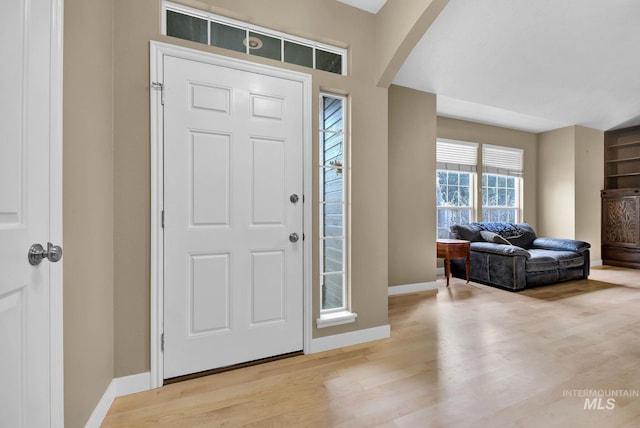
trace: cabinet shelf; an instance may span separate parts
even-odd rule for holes
[[[604,165],[605,189],[613,189],[640,188],[640,126],[626,128],[609,131],[604,132]]]
[[[627,162],[632,161],[640,161],[640,156],[636,157],[632,157],[628,158],[616,159],[609,160],[606,162],[611,163]]]
[[[634,173],[630,173],[618,174],[608,175],[608,178],[627,177],[636,176],[640,176],[640,172],[632,172]]]
[[[635,141],[629,142],[614,144],[608,145],[607,148],[617,148],[621,147],[638,146],[640,145],[640,140]]]

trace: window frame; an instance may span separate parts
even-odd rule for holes
[[[439,172],[463,174],[469,174],[469,198],[470,206],[453,205],[438,205],[439,198],[437,198],[436,205],[437,212],[436,223],[436,235],[439,240],[439,238],[441,227],[440,229],[438,221],[440,215],[439,213],[443,211],[468,211],[470,222],[475,221],[476,210],[475,208],[477,204],[476,202],[475,193],[477,176],[477,172],[467,171],[463,171],[451,169],[444,169],[438,168],[436,171],[436,178]],[[437,193],[441,187],[437,178],[436,187]],[[460,188],[459,183],[456,187]],[[448,232],[448,225],[447,230]]]
[[[524,150],[520,148],[505,146],[499,146],[488,144],[481,144],[482,156],[482,163],[481,167],[482,175],[480,190],[482,196],[479,214],[479,218],[483,221],[491,221],[484,216],[485,208],[488,212],[502,210],[514,211],[514,219],[513,223],[519,223],[523,216],[523,178]],[[503,176],[507,181],[510,177],[514,179],[515,196],[514,197],[515,207],[503,205],[484,205],[484,190],[485,192],[484,179],[487,175],[487,189],[489,188],[488,184],[489,176],[495,176],[497,183]],[[499,191],[500,185],[496,184],[495,188]]]
[[[522,177],[517,177],[509,175],[483,172],[482,175],[482,180],[481,189],[482,199],[480,208],[482,221],[487,222],[494,221],[485,217],[485,211],[514,211],[514,218],[513,223],[519,223],[522,216],[522,205],[521,201]],[[514,189],[515,193],[514,198],[515,206],[501,205],[485,205],[484,201],[485,192],[485,188],[489,189],[488,182],[490,175],[496,177],[496,182],[503,176],[507,180],[511,178],[514,180]],[[498,184],[492,187],[499,191],[502,188]],[[484,180],[485,175],[487,178],[487,186],[484,185]],[[508,190],[509,186],[505,186],[504,189]]]
[[[349,222],[348,202],[349,198],[349,182],[348,165],[349,161],[348,108],[348,96],[321,91],[319,95],[319,116],[318,172],[318,188],[319,192],[318,203],[318,226],[319,238],[318,243],[319,259],[319,306],[320,316],[317,320],[317,327],[320,328],[354,322],[357,315],[350,311],[349,272],[349,232],[348,228]],[[342,306],[333,308],[323,309],[323,303],[324,292],[323,288],[324,278],[328,275],[337,275],[342,274]],[[342,244],[342,272],[324,272],[324,243],[328,240],[340,240]],[[324,101],[327,97],[341,101],[342,127],[340,131],[323,129]],[[325,228],[324,217],[325,207],[329,204],[342,206],[342,236],[325,235]],[[342,143],[342,165],[327,165],[324,158],[326,134],[341,135]],[[325,201],[325,174],[327,170],[341,171],[342,177],[341,199],[338,203],[334,200]]]
[[[266,36],[276,38],[280,40],[280,57],[279,61],[287,64],[298,65],[295,63],[285,61],[285,41],[312,48],[312,67],[307,67],[303,65],[298,66],[345,76],[348,75],[348,50],[343,48],[326,44],[281,32],[271,29],[236,20],[165,0],[162,4],[161,35],[167,35],[167,11],[171,11],[202,19],[207,20],[207,46],[216,46],[211,44],[211,22],[213,22],[244,30],[248,39],[250,33],[260,33]],[[341,73],[334,72],[316,68],[316,52],[319,50],[324,51],[341,56]],[[244,53],[251,55],[250,48],[247,42],[246,48]]]

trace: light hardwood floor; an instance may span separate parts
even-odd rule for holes
[[[235,426],[277,427],[528,427],[640,427],[640,397],[616,397],[611,409],[585,409],[585,397],[568,396],[569,391],[640,394],[640,271],[609,267],[593,268],[590,280],[576,281],[515,293],[453,279],[448,290],[440,277],[438,293],[419,293],[389,297],[389,317],[393,336],[389,339],[312,355],[300,356],[170,385],[162,388],[115,399],[102,427],[202,427]],[[601,407],[612,406],[604,397]]]

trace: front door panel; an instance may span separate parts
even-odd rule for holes
[[[289,194],[303,194],[303,87],[302,82],[166,56],[164,60],[164,181],[165,193],[164,266],[165,336],[164,377],[168,378],[300,350],[303,346],[303,256],[302,241],[291,243],[288,237],[292,233],[302,234],[303,204],[289,202]]]

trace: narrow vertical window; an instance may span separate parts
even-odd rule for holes
[[[321,297],[321,313],[342,311],[347,309],[346,265],[346,224],[345,183],[346,179],[345,134],[345,108],[346,98],[328,94],[321,94],[319,147],[320,218],[320,275]]]
[[[437,166],[436,176],[437,238],[449,238],[449,227],[455,224],[466,224],[474,221],[474,212],[475,208],[474,197],[478,144],[446,140],[438,140],[436,152]]]

